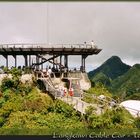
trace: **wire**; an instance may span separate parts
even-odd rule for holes
[[[46,22],[47,26],[46,24],[47,29],[46,27],[47,32],[47,36],[46,41],[47,39],[47,44],[49,44],[49,2],[47,2],[46,4],[46,8],[47,12],[46,10],[47,14],[46,12],[47,15],[46,20],[47,18]]]

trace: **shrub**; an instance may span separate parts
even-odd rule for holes
[[[3,67],[3,69],[4,73],[8,73],[6,74],[10,73],[10,71],[7,67]]]
[[[13,77],[15,77],[19,78],[22,74],[22,73],[21,69],[18,69],[14,67],[14,68],[11,69],[10,72],[11,73]]]
[[[82,100],[88,103],[91,103],[96,102],[94,98],[93,98],[91,94],[85,93],[84,94]]]
[[[126,110],[124,108],[118,107],[114,107],[116,108],[108,109],[103,115],[103,117],[108,118],[110,118],[112,123],[114,126],[114,127],[118,128],[117,127],[121,128],[119,127],[124,128],[128,128],[126,127],[131,126],[133,129],[134,125],[134,120],[130,113]]]
[[[27,83],[23,84],[24,83],[20,83],[17,87],[15,91],[15,93],[20,94],[23,96],[28,95],[31,91],[33,89],[32,85],[31,85]]]
[[[36,112],[32,113],[28,111],[18,111],[10,114],[9,119],[8,117],[7,121],[3,126],[3,128],[18,129],[27,129],[30,131],[26,132],[26,134],[30,134],[35,133],[31,131],[33,130],[37,130],[38,132],[36,133],[41,133],[40,130],[46,130],[45,134],[46,133],[48,133],[48,129],[51,133],[49,134],[53,134],[55,132],[59,133],[59,134],[63,132],[68,132],[68,129],[72,130],[76,130],[84,127],[83,123],[78,120],[69,118],[66,118],[63,114],[53,113],[48,113],[47,115],[43,115],[39,113]],[[19,132],[14,131],[14,134],[16,134]]]
[[[0,117],[0,127],[3,126],[3,125],[5,121],[4,117]]]
[[[27,126],[27,125],[31,125],[29,126],[33,128],[36,126],[36,128],[37,128],[36,124],[34,120],[32,120],[32,117],[35,115],[30,113],[31,112],[23,111],[18,111],[16,112],[12,112],[9,116],[6,123],[4,124],[3,128],[23,128]],[[34,127],[33,125],[34,123]]]
[[[0,98],[0,109],[5,102],[5,99],[4,98]]]
[[[10,99],[10,97],[11,99],[14,94],[12,90],[10,89],[6,89],[3,93],[3,97],[5,100],[6,101]]]
[[[135,119],[134,123],[137,128],[140,128],[140,117],[139,117],[135,118]]]
[[[96,108],[92,106],[88,106],[86,110],[85,111],[86,115],[88,116],[92,114],[95,114]]]
[[[6,79],[5,77],[2,81],[1,90],[3,92],[8,89],[11,88],[15,87],[14,86],[14,81],[11,79],[6,77]]]
[[[1,108],[0,109],[0,116],[4,116],[2,117],[7,118],[10,114],[11,112],[15,112],[23,109],[22,105],[23,101],[22,97],[19,95],[20,96],[15,95],[14,96],[9,99],[9,100],[4,103],[3,104]]]
[[[88,90],[87,89],[87,93],[91,94],[100,95],[104,95],[110,97],[112,97],[112,95],[107,89],[105,86],[99,83],[97,84],[93,87]]]
[[[48,112],[49,108],[51,108],[53,105],[53,100],[48,95],[44,95],[39,93],[38,92],[36,88],[34,88],[28,95],[24,97],[24,102],[23,104],[24,110],[28,110],[33,112],[35,111],[43,113],[43,114]]]
[[[73,107],[64,102],[60,100],[56,100],[55,103],[54,111],[58,113],[64,114],[66,117],[71,117],[77,114],[76,113],[76,112],[73,108]]]
[[[87,117],[87,121],[88,127],[93,128],[105,128],[103,129],[112,128],[131,128],[129,127],[133,128],[135,127],[133,118],[132,117],[129,113],[129,112],[122,108],[118,107],[116,108],[108,109],[102,114],[101,115],[91,114]]]

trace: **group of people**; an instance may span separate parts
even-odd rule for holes
[[[47,68],[46,69],[46,70],[41,71],[43,72],[45,77],[51,77],[51,75],[53,72],[51,67]]]
[[[93,48],[97,48],[93,40],[91,42],[91,47]],[[87,48],[88,43],[87,45],[87,42],[84,42],[84,43]]]
[[[74,95],[74,91],[73,88],[69,88],[68,92],[66,87],[60,87],[59,91],[60,89],[61,98],[65,96],[69,96],[68,95],[72,97]]]

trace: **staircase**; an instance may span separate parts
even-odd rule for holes
[[[50,77],[46,77],[48,78],[38,78],[38,80],[42,81],[42,82],[45,87],[46,91],[48,91],[52,96],[56,98],[59,97],[60,97],[60,93],[58,89],[55,88],[53,83]]]
[[[74,108],[82,114],[85,114],[85,110],[86,110],[88,106],[92,106],[96,108],[97,109],[96,112],[97,114],[101,114],[103,111],[102,106],[100,106],[100,104],[101,100],[97,97],[92,97],[94,98],[100,102],[93,104],[91,104],[87,103],[81,100],[81,95],[83,91],[81,90],[80,85],[80,79],[76,78],[71,78],[72,82],[71,80],[71,85],[74,90],[74,95],[73,97],[67,96],[66,96],[62,98],[59,89],[55,87],[58,83],[58,88],[60,84],[64,84],[63,83],[60,79],[55,78],[53,79],[49,77],[46,78],[42,77],[37,79],[40,80],[42,82],[46,89],[46,91],[48,91],[50,95],[52,95],[56,100],[56,98],[61,100],[67,103],[68,104],[74,105],[73,106]],[[79,77],[80,77],[80,74],[72,73],[72,76]],[[108,102],[108,99],[107,101],[105,100],[104,102]]]
[[[80,87],[80,85],[79,80],[75,79],[71,80],[71,87],[73,88],[74,92],[74,97],[81,97],[82,91]]]
[[[80,73],[82,72],[69,72],[68,75],[68,77],[71,82],[71,87],[73,88],[74,92],[74,97],[81,97],[81,96],[83,92],[82,92],[80,84],[81,74]]]
[[[76,97],[80,97],[83,91],[83,90],[87,90],[91,87],[91,83],[88,77],[87,73],[83,73],[79,71],[74,71],[76,72],[69,72],[68,74],[68,78],[73,80],[70,81],[72,82],[72,86],[75,92],[74,95]]]

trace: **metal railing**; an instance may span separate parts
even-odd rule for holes
[[[19,43],[15,44],[0,44],[0,48],[97,48],[97,45],[87,44],[35,44],[29,43],[21,44],[23,43]]]

